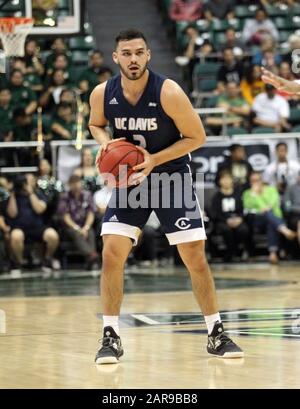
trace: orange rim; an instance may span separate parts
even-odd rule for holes
[[[14,27],[17,25],[22,24],[33,24],[34,20],[33,18],[23,17],[3,17],[5,18],[0,18],[0,31],[8,32],[12,32]]]

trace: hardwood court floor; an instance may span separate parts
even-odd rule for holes
[[[205,352],[206,342],[205,327],[183,270],[169,271],[164,277],[141,275],[132,276],[126,282],[127,291],[124,299],[121,332],[125,353],[119,365],[95,366],[93,362],[101,323],[99,316],[100,306],[97,294],[97,278],[48,280],[34,279],[28,284],[29,280],[0,281],[0,309],[6,313],[6,333],[0,334],[0,388],[266,388],[300,388],[300,265],[288,265],[272,268],[267,265],[245,265],[237,267],[214,267],[220,305],[227,330],[245,351],[245,359],[223,360],[211,357]],[[67,295],[63,295],[58,288],[64,288]]]

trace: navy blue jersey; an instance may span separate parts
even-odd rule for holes
[[[108,80],[105,90],[104,101],[104,115],[109,122],[113,132],[113,138],[125,137],[127,141],[143,147],[151,154],[158,152],[168,147],[181,139],[181,135],[174,122],[163,110],[160,99],[161,89],[166,77],[155,73],[149,70],[149,78],[145,89],[137,104],[134,106],[129,103],[124,96],[121,84],[121,75],[117,75]],[[154,172],[166,172],[170,173],[184,169],[189,161],[189,154],[165,163],[153,169]]]

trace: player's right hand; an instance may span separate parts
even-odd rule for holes
[[[95,163],[97,166],[98,160],[100,158],[102,151],[104,151],[106,150],[108,145],[117,141],[124,140],[127,138],[123,137],[121,138],[114,139],[107,141],[103,142],[100,146],[96,156]]]

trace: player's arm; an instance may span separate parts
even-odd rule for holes
[[[90,99],[90,108],[89,128],[92,135],[97,142],[102,146],[107,144],[111,139],[109,133],[105,129],[108,123],[108,122],[104,115],[104,95],[106,83],[101,84],[95,87],[91,94]]]
[[[265,83],[273,85],[274,87],[280,91],[284,91],[293,94],[300,94],[300,84],[296,81],[290,81],[278,76],[262,67],[261,69],[262,71],[262,79]]]
[[[169,117],[172,118],[177,128],[182,135],[182,139],[178,141],[169,147],[157,153],[152,155],[155,161],[156,166],[161,164],[183,156],[197,149],[205,143],[206,135],[200,117],[196,112],[187,96],[178,84],[170,80],[166,80],[163,85],[161,96],[161,103],[164,110]]]

